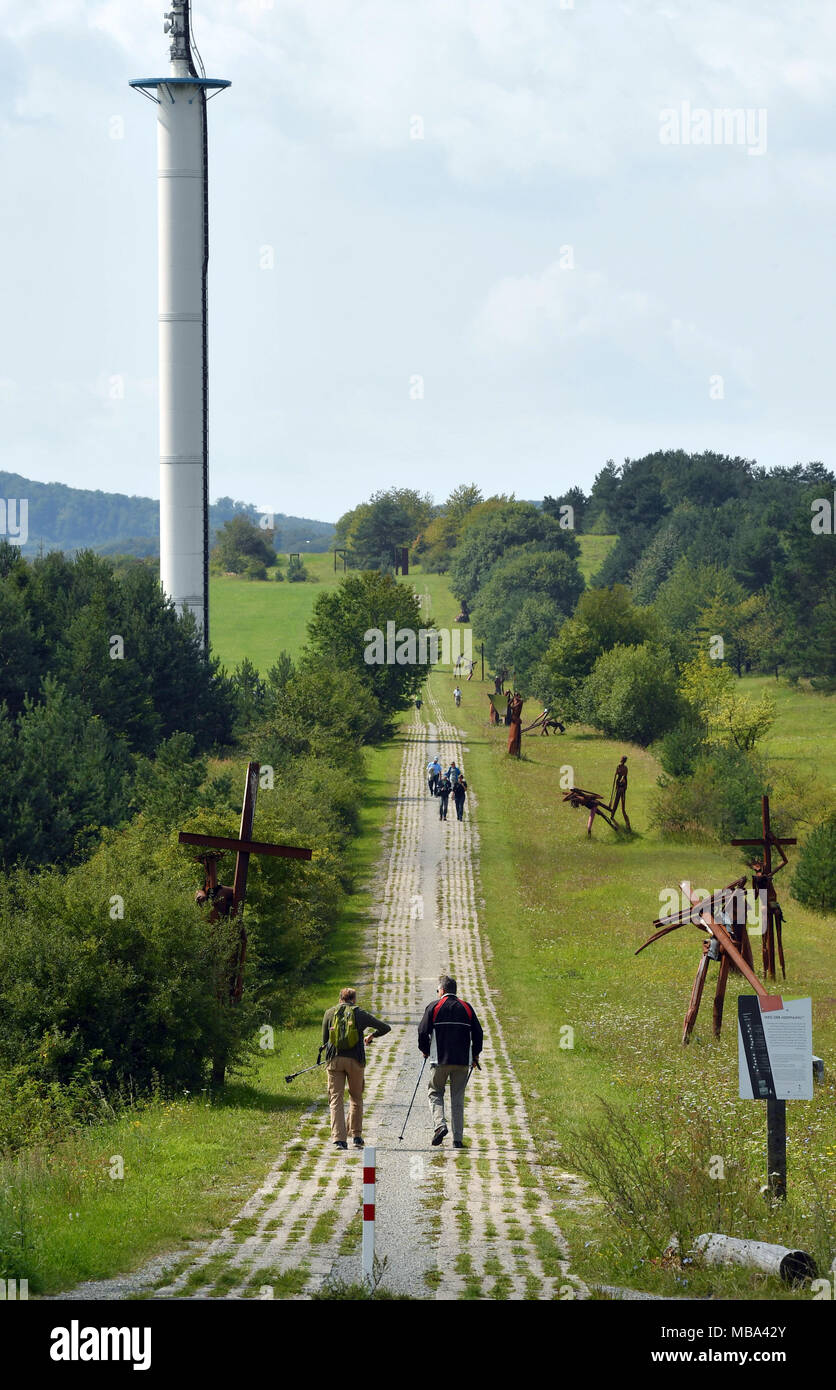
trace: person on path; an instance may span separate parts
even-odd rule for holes
[[[475,668],[475,661],[470,658],[469,665],[469,673],[467,679],[468,681],[472,680],[473,675]]]
[[[460,776],[453,785],[452,792],[454,800],[457,818],[460,822],[463,818],[463,812],[467,788],[467,784],[463,776]]]
[[[479,1058],[483,1045],[483,1030],[471,1005],[457,997],[457,981],[443,973],[439,978],[436,1000],[428,1004],[419,1026],[418,1037],[419,1050],[430,1062],[430,1078],[428,1084],[428,1096],[433,1127],[432,1146],[439,1146],[448,1132],[444,1106],[444,1093],[448,1078],[450,1083],[450,1104],[454,1148],[463,1148],[464,1106],[464,1092],[472,1067],[479,1069]]]
[[[451,763],[447,770],[446,776],[450,779],[452,786],[455,786],[458,779],[462,774],[455,762],[451,762]]]
[[[355,1149],[363,1147],[362,1129],[364,1077],[366,1058],[364,1044],[391,1031],[390,1026],[356,1005],[356,990],[344,987],[340,994],[340,1003],[325,1011],[322,1027],[322,1043],[326,1050],[328,1089],[331,1120],[331,1137],[337,1149],[347,1150],[347,1135],[352,1138]],[[344,1090],[347,1082],[350,1102],[347,1130],[344,1109]],[[369,1036],[363,1037],[366,1029],[374,1030]]]
[[[459,707],[461,703],[462,693],[460,689],[457,685],[453,693],[456,707]]]
[[[442,771],[440,760],[436,757],[427,767],[428,782],[429,790],[432,795],[437,795],[438,784]]]
[[[450,793],[452,789],[452,783],[446,774],[438,781],[438,794],[440,798],[439,815],[440,819],[446,821],[447,817],[448,803]]]

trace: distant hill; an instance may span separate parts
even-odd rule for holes
[[[61,483],[40,483],[12,473],[0,471],[0,499],[28,499],[28,542],[21,547],[25,555],[36,555],[43,546],[43,551],[60,550],[71,553],[83,549],[91,549],[103,554],[159,555],[159,502],[153,499],[108,492],[73,488]],[[329,549],[335,529],[334,524],[275,512],[273,516],[275,528],[275,546],[281,552],[304,551],[323,552]],[[210,540],[225,522],[241,512],[257,522],[264,512],[252,505],[223,496],[210,506]]]

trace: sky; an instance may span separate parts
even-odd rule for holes
[[[833,468],[836,391],[833,386],[836,6],[787,0],[690,0],[690,4],[585,0],[193,0],[193,31],[209,75],[233,83],[210,103],[210,494],[330,521],[381,487],[414,486],[441,501],[461,481],[531,499],[590,484],[603,464],[662,448],[711,449],[774,466],[820,459]],[[126,84],[168,71],[163,0],[0,0],[0,231],[4,330],[0,344],[0,469],[80,487],[159,497],[156,374],[156,108]]]

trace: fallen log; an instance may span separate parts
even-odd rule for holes
[[[759,1269],[765,1273],[778,1276],[786,1283],[793,1284],[817,1278],[817,1268],[814,1259],[805,1252],[758,1241],[739,1239],[716,1233],[706,1233],[696,1237],[693,1246],[693,1254],[700,1257],[705,1263],[715,1265],[737,1265]]]

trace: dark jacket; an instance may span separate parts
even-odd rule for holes
[[[456,802],[463,801],[466,795],[467,784],[464,778],[460,777],[453,786],[452,793]]]
[[[435,1064],[446,1065],[469,1065],[477,1060],[483,1048],[483,1030],[472,1007],[453,995],[446,995],[427,1006],[419,1027],[418,1040],[419,1050]]]
[[[444,800],[448,799],[452,788],[450,780],[445,774],[437,783],[437,794]]]
[[[373,1037],[380,1037],[391,1031],[390,1025],[379,1020],[355,1004],[355,1021],[360,1036],[357,1046],[338,1055],[350,1057],[365,1066],[366,1059],[363,1038],[367,1030],[373,1030]],[[324,1013],[322,1029],[322,1042],[324,1047],[328,1048],[330,1027],[333,1017],[340,1005],[336,1004]]]

